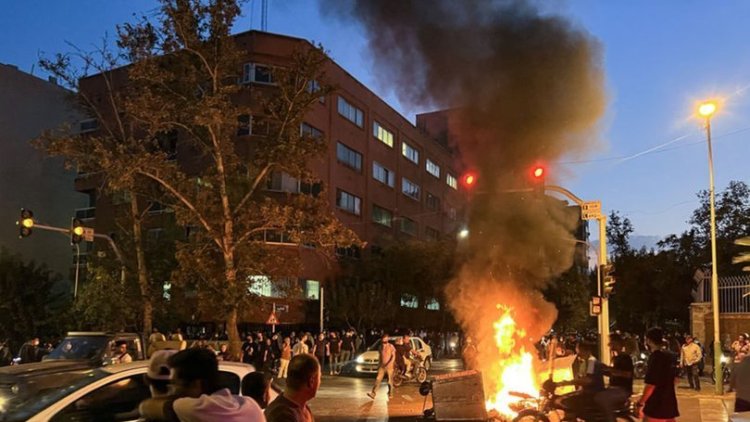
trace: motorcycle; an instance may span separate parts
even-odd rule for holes
[[[394,372],[393,384],[397,387],[407,381],[415,380],[420,383],[426,382],[427,376],[427,369],[425,368],[424,361],[418,354],[415,357],[411,359],[412,364],[410,370],[403,373],[399,370]]]
[[[721,365],[722,379],[723,384],[728,384],[730,380],[731,373],[730,366],[731,358],[726,355],[722,355],[720,358]],[[713,384],[716,384],[716,373],[715,369],[712,369],[711,378]]]
[[[538,398],[522,393],[510,393],[522,400],[511,406],[511,409],[517,412],[517,416],[513,420],[513,422],[550,422],[549,415],[554,412],[556,417],[552,419],[562,421],[577,421],[596,420],[591,415],[596,415],[597,410],[592,407],[588,407],[580,409],[573,409],[566,405],[565,399],[577,393],[576,392],[559,395],[555,393],[558,384],[550,380],[548,380],[543,383],[542,389]],[[636,411],[634,404],[628,399],[615,413],[616,420],[635,421]],[[559,412],[563,412],[562,417]]]
[[[641,379],[645,377],[647,370],[647,364],[649,356],[648,352],[639,352],[637,355],[633,356],[633,372],[634,378]]]

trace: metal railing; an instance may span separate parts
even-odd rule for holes
[[[718,283],[720,313],[750,313],[750,275],[744,275],[742,276],[734,276],[720,277]],[[711,302],[711,275],[708,271],[700,282],[695,297],[695,302]]]

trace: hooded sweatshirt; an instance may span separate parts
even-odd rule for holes
[[[174,401],[173,408],[175,413],[181,422],[212,422],[216,421],[227,422],[265,422],[266,420],[260,407],[252,398],[233,395],[227,388],[216,391],[210,395],[204,394],[197,398],[181,398]]]

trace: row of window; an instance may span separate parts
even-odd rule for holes
[[[338,110],[339,114],[361,128],[364,128],[364,111],[349,103],[344,97],[338,96]],[[382,126],[376,119],[373,123],[373,137],[392,149],[395,143],[394,133]],[[401,146],[402,156],[414,164],[419,165],[419,151],[407,142],[402,139]],[[431,175],[439,179],[441,178],[441,169],[439,165],[430,159],[425,159],[425,171]],[[457,189],[457,181],[455,177],[448,173],[446,176],[446,182],[452,189]]]
[[[416,309],[419,307],[419,301],[416,295],[405,293],[401,295],[400,303],[401,307]],[[430,310],[440,310],[440,305],[438,300],[434,298],[426,298],[425,303],[425,309]]]

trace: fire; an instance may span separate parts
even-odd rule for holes
[[[526,351],[523,345],[516,347],[517,343],[526,337],[526,332],[517,326],[512,314],[512,308],[500,305],[496,308],[502,312],[501,317],[493,324],[495,332],[495,344],[498,354],[498,359],[493,364],[487,375],[496,382],[496,392],[490,395],[490,399],[486,401],[487,410],[494,410],[506,416],[512,416],[514,413],[509,406],[520,399],[510,393],[514,392],[526,394],[533,397],[537,397],[539,393],[539,386],[533,365],[533,355]]]
[[[550,362],[549,368],[535,367],[534,356],[528,352],[522,343],[526,336],[526,331],[519,327],[513,316],[513,308],[497,304],[497,308],[501,313],[500,318],[493,323],[495,348],[497,352],[497,358],[486,372],[490,385],[494,385],[494,391],[489,394],[489,398],[486,402],[486,408],[510,419],[517,413],[510,406],[520,400],[518,393],[534,398],[538,397],[541,383],[552,375],[553,380],[557,382],[573,378],[571,366],[572,358],[559,359],[555,362]],[[568,391],[572,391],[572,387],[558,388],[557,393],[562,394]]]

